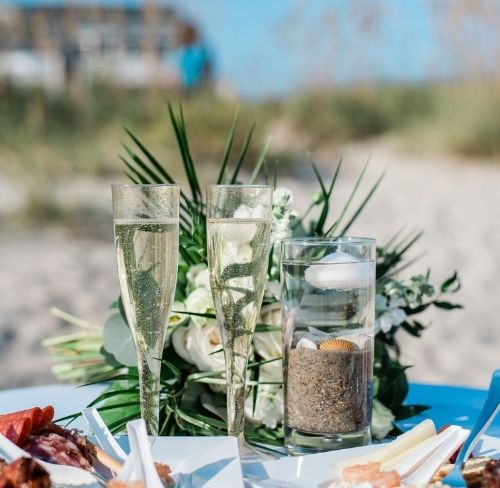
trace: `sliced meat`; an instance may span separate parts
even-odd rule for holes
[[[29,436],[32,430],[32,420],[28,417],[17,417],[19,418],[5,419],[0,419],[0,433],[6,437],[11,441],[20,447],[24,443]]]
[[[30,418],[33,428],[37,428],[40,422],[41,414],[41,409],[38,407],[33,408],[16,412],[0,415],[0,421],[4,422],[12,421],[16,420],[20,418],[26,418],[24,417]]]
[[[54,416],[54,408],[51,406],[47,406],[41,410],[41,417],[40,424],[38,428],[43,429],[47,427],[48,425],[52,423]]]
[[[48,472],[39,464],[35,460],[28,458],[20,458],[9,464],[3,464],[0,469],[0,488],[50,488],[51,486],[50,478]]]
[[[52,406],[48,406],[43,409],[36,407],[16,412],[0,415],[0,423],[5,425],[16,422],[23,418],[28,418],[31,422],[31,428],[34,433],[40,429],[44,428],[52,422],[54,414],[54,410]]]
[[[58,435],[68,440],[72,443],[77,446],[81,453],[88,462],[88,463],[92,465],[93,459],[96,455],[95,446],[87,440],[87,438],[83,435],[76,429],[67,429],[51,422],[45,429],[39,431],[39,433],[44,435],[49,433],[53,433]]]
[[[82,453],[76,444],[69,439],[53,432],[47,432],[30,436],[26,443],[23,445],[23,449],[34,457],[41,460],[51,463],[78,467],[87,470],[91,470],[91,464]]]

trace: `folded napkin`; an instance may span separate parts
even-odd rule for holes
[[[130,447],[130,453],[122,469],[116,479],[126,482],[130,482],[139,481],[149,488],[163,488],[163,484],[159,476],[154,463],[149,445],[149,441],[145,423],[142,419],[132,421],[127,424],[127,429]]]

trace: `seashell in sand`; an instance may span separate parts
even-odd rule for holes
[[[330,339],[323,341],[319,344],[318,348],[321,350],[326,350],[344,352],[351,352],[358,351],[359,347],[354,343],[348,340],[344,339]]]
[[[297,349],[317,349],[317,347],[315,343],[309,339],[304,337],[298,341],[298,342],[296,346]]]

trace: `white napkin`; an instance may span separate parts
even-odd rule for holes
[[[125,462],[127,458],[127,454],[123,450],[107,427],[96,408],[84,408],[81,412],[94,434],[99,445],[105,452],[121,462]]]
[[[157,472],[149,446],[149,442],[145,422],[141,419],[128,422],[127,429],[130,447],[130,453],[122,469],[116,478],[125,482],[141,481],[148,488],[163,488],[163,484]]]

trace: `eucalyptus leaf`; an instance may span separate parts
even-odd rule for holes
[[[109,317],[104,326],[103,333],[103,348],[110,354],[121,364],[128,366],[137,366],[137,361],[135,349],[132,336],[129,328],[123,319],[120,314],[114,314]]]

